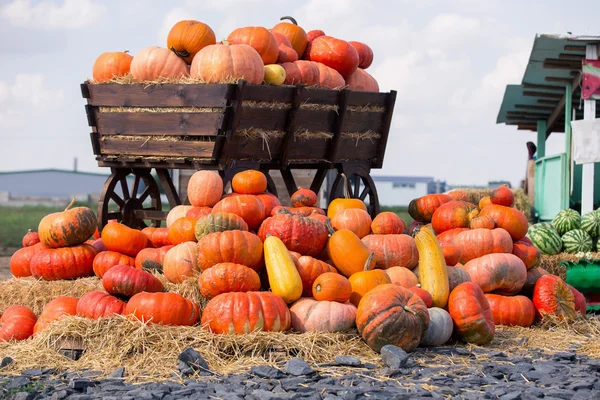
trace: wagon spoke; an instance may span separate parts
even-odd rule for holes
[[[111,199],[120,207],[122,207],[124,204],[124,200],[122,199],[113,191],[110,195],[110,199]]]
[[[139,187],[140,179],[140,175],[136,174],[135,177],[134,183],[131,194],[134,198],[137,195]]]
[[[358,198],[359,196],[361,179],[360,178],[358,175],[355,175],[354,178],[354,191],[353,198]]]
[[[121,212],[119,211],[115,211],[107,213],[107,218],[108,220],[115,219],[119,219],[120,216],[121,218]]]
[[[141,195],[139,199],[141,203],[142,202],[143,203],[150,194],[151,194],[152,190],[151,186],[147,186],[146,188]]]
[[[360,198],[360,200],[364,201],[367,196],[370,192],[370,188],[369,186],[365,186],[362,191],[359,198]]]
[[[120,181],[123,197],[126,201],[127,200],[130,198],[129,191],[127,184],[127,180],[126,176],[122,176],[120,179]]]

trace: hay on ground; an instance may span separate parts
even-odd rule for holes
[[[550,273],[558,276],[565,281],[566,278],[566,268],[560,264],[567,261],[575,262],[579,261],[582,257],[567,253],[562,252],[556,255],[541,255],[540,262],[538,266],[544,269]],[[600,252],[591,252],[591,260],[600,260]]]
[[[216,141],[214,136],[197,136],[175,135],[107,135],[100,137],[102,141],[109,139],[113,140],[136,141],[141,141],[144,143],[139,147],[141,147],[146,143],[150,141],[172,142],[191,141],[212,142]]]
[[[223,108],[215,107],[125,107],[121,106],[117,107],[108,107],[104,106],[99,108],[99,112],[102,113],[183,113],[181,112],[190,113],[218,113],[223,112]]]
[[[98,277],[90,277],[70,280],[46,281],[28,277],[30,278],[16,278],[0,281],[0,315],[7,308],[13,305],[22,305],[28,307],[37,315],[41,313],[45,305],[56,297],[63,296],[72,296],[78,298],[91,291],[96,290],[104,291],[101,281]],[[192,277],[179,284],[175,284],[168,282],[163,274],[155,273],[154,275],[158,277],[165,287],[166,291],[177,293],[193,301],[203,308],[208,301],[201,294],[197,282],[197,277]]]
[[[514,197],[514,203],[513,207],[519,210],[524,213],[529,220],[531,220],[531,211],[529,199],[522,189],[510,189],[513,193]],[[490,195],[493,189],[484,189],[462,188],[456,188],[455,190],[466,192],[469,196],[469,201],[474,204],[478,206],[479,201],[483,198]]]

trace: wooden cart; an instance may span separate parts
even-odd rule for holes
[[[310,188],[318,193],[328,171],[336,170],[337,174],[330,192],[329,201],[342,196],[346,190],[353,197],[365,200],[373,216],[379,211],[379,203],[375,185],[370,175],[370,169],[382,167],[397,92],[377,93],[309,88],[300,85],[276,87],[263,85],[251,85],[241,81],[236,84],[94,84],[87,82],[81,85],[83,97],[87,99],[86,111],[91,131],[92,148],[100,167],[110,167],[112,172],[101,193],[98,212],[99,226],[103,227],[109,219],[116,219],[132,227],[144,227],[149,219],[157,227],[168,214],[162,210],[159,183],[163,189],[171,208],[188,201],[179,197],[169,173],[172,169],[208,169],[218,171],[227,186],[235,173],[247,169],[259,169],[267,175],[270,192],[277,194],[274,183],[268,172],[272,170],[280,170],[289,194],[298,189],[291,171],[295,169],[317,170]]]

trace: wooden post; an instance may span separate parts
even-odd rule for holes
[[[581,198],[582,204],[581,211],[582,215],[589,212],[593,211],[594,203],[594,173],[595,163],[587,163],[582,165],[582,189]],[[590,120],[595,119],[596,115],[596,100],[592,98],[584,101],[584,120]],[[598,59],[598,48],[595,44],[586,46],[586,59]]]
[[[537,152],[536,150],[537,155],[536,158],[539,159],[545,157],[546,132],[547,120],[537,120]]]
[[[571,84],[567,84],[565,88],[565,124],[564,128],[565,134],[565,140],[566,170],[564,171],[565,181],[565,186],[563,189],[563,198],[566,204],[560,205],[563,209],[569,207],[572,184],[572,138],[571,131],[572,109],[572,93],[573,89]]]

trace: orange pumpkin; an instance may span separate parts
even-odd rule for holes
[[[403,234],[396,234],[392,235],[368,235],[362,238],[362,242],[367,246],[368,250],[374,253],[375,267],[385,269],[396,266],[404,267],[410,269],[414,268],[418,264],[419,256],[417,248],[414,240],[411,236]]]
[[[30,228],[22,239],[22,245],[23,247],[27,247],[32,246],[40,242],[39,234],[37,232],[33,232]],[[97,232],[97,227],[96,230]]]
[[[325,262],[309,256],[304,256],[296,252],[290,251],[290,254],[293,260],[302,282],[303,290],[302,297],[312,297],[312,289],[314,281],[321,275],[328,272],[337,273],[337,270],[329,264]]]
[[[95,290],[87,293],[78,300],[76,308],[76,315],[87,318],[94,319],[98,319],[122,314],[125,308],[126,304],[124,301],[104,292]]]
[[[6,309],[0,318],[0,342],[15,340],[23,340],[28,338],[33,335],[33,332],[37,319],[36,315],[28,308],[20,305],[13,305]]]
[[[38,233],[40,240],[45,246],[53,248],[65,247],[78,245],[83,243],[92,236],[97,227],[97,220],[95,215],[92,210],[87,207],[80,207],[70,208],[74,201],[66,207],[65,211],[48,214],[40,221],[38,228]]]
[[[406,225],[405,221],[396,214],[392,212],[381,212],[374,218],[371,224],[371,230],[373,234],[402,234],[406,229]]]
[[[486,229],[490,229],[490,230],[495,228],[495,223],[493,219],[491,217],[487,216],[478,216],[471,220],[470,225],[470,229],[480,229],[478,228]]]
[[[433,228],[436,233],[440,234],[448,230],[456,228],[468,228],[472,219],[476,217],[479,213],[476,207],[472,204],[461,201],[449,201],[436,209],[432,217],[431,222]]]
[[[505,185],[502,185],[495,189],[494,189],[490,195],[490,201],[492,204],[505,206],[508,207],[512,207],[514,200],[514,196],[511,190]]]
[[[291,203],[293,207],[311,207],[315,206],[318,200],[316,193],[310,189],[299,187],[298,190],[291,195]]]
[[[448,310],[454,322],[455,330],[456,334],[462,341],[479,345],[483,345],[492,341],[495,333],[495,327],[494,320],[489,303],[482,290],[476,283],[470,282],[466,282],[457,286],[451,293],[448,302]]]
[[[216,38],[213,30],[208,25],[196,20],[183,20],[176,23],[171,29],[167,38],[167,48],[183,59],[187,64],[191,64],[194,57],[200,50],[209,45],[216,44]]]
[[[535,319],[535,307],[530,299],[524,296],[505,296],[494,294],[485,294],[490,306],[495,325],[531,327],[534,323]]]
[[[344,198],[338,198],[331,201],[327,209],[327,216],[332,220],[335,216],[335,215],[343,210],[356,208],[357,209],[362,209],[363,211],[367,211],[366,205],[362,200],[358,199],[349,198],[349,195]]]
[[[196,207],[212,207],[221,199],[223,192],[223,182],[218,173],[206,170],[201,170],[194,173],[190,178],[187,189],[188,198],[191,204]]]
[[[281,206],[281,202],[279,200],[275,195],[268,193],[264,193],[256,196],[258,200],[260,200],[263,204],[265,212],[265,216],[267,216],[271,215],[272,210],[276,207]]]
[[[331,235],[326,245],[327,253],[337,270],[344,276],[349,277],[355,273],[365,270],[370,270],[375,267],[376,262],[372,253],[369,249],[366,244],[351,231],[346,229],[342,229],[337,231]]]
[[[455,239],[460,233],[465,231],[469,231],[469,228],[454,228],[456,229],[451,229],[442,233],[438,234],[436,237],[438,241],[441,245],[444,244],[453,244]]]
[[[97,254],[96,248],[89,244],[83,244],[78,246],[55,248],[43,248],[38,250],[31,259],[30,264],[30,268],[32,276],[46,280],[51,280],[74,279],[89,276],[93,274],[93,261]]]
[[[350,299],[352,292],[352,287],[349,280],[340,274],[332,272],[327,272],[317,277],[312,286],[312,293],[314,298],[319,301],[334,301],[344,303]]]
[[[346,83],[343,76],[339,72],[332,68],[320,62],[316,62],[317,67],[319,71],[319,79],[318,86],[323,88],[334,89],[338,89],[344,87]]]
[[[472,281],[480,286],[484,293],[493,293],[507,295],[513,295],[518,293],[525,284],[527,276],[527,271],[523,261],[513,254],[499,253],[494,254],[489,254],[472,260],[468,262],[461,268],[467,271]]]
[[[193,208],[193,206],[185,205],[179,205],[174,207],[168,212],[166,220],[166,226],[167,228],[171,226],[173,222],[180,218],[185,217],[188,211]],[[163,228],[159,228],[156,230],[165,229]],[[189,197],[189,193],[188,191],[188,195]],[[189,191],[189,186],[188,189]]]
[[[257,51],[265,65],[272,64],[276,62],[279,55],[279,45],[275,37],[270,31],[263,27],[244,27],[236,29],[227,37],[227,41],[235,45],[244,44],[249,45]]]
[[[546,315],[552,316],[562,320],[573,320],[576,315],[576,311],[575,296],[569,285],[564,282],[561,278],[555,275],[549,274],[540,277],[535,284],[532,300],[536,310],[536,318],[541,319]]]
[[[202,296],[208,299],[211,299],[222,293],[237,292],[259,291],[261,286],[260,278],[257,272],[243,265],[234,263],[225,262],[217,264],[203,272],[198,279],[198,283]]]
[[[489,229],[482,228],[469,230],[458,234],[453,242],[460,250],[461,255],[460,262],[465,263],[469,261],[483,256],[488,254],[497,253],[512,253],[513,249],[513,242],[508,232],[501,228]]]
[[[517,241],[525,237],[529,226],[527,218],[522,212],[514,208],[498,205],[490,204],[480,211],[480,215],[491,217],[495,222],[497,227],[505,229],[515,241]]]
[[[117,252],[111,251],[105,251],[96,255],[93,261],[93,268],[94,274],[100,278],[102,278],[107,271],[117,265],[135,266],[135,259],[131,257]]]
[[[184,217],[175,221],[168,229],[168,237],[169,241],[172,245],[176,245],[182,243],[191,241],[196,242],[195,230],[197,219],[192,217]]]
[[[356,72],[359,62],[359,55],[355,48],[347,42],[330,36],[320,36],[312,41],[309,48],[308,60],[322,63],[336,70],[346,79]]]
[[[300,83],[306,86],[315,86],[319,85],[320,79],[320,70],[317,63],[303,60],[297,60],[299,61],[282,63],[281,65],[286,72],[286,77],[284,83],[286,85],[295,85]]]
[[[458,200],[466,202],[470,202],[470,198],[469,194],[463,191],[459,190],[452,190],[445,193],[447,195],[453,200]]]
[[[207,215],[211,214],[212,210],[212,207],[203,206],[201,207],[195,207],[195,206],[186,211],[185,217],[190,217],[194,218],[199,219]]]
[[[482,198],[481,198],[478,204],[479,211],[480,210],[484,210],[482,209],[489,205],[492,204],[490,196],[486,196]]]
[[[33,256],[40,250],[46,248],[43,243],[39,243],[32,246],[22,248],[18,250],[11,256],[10,263],[10,269],[13,276],[17,278],[31,276],[30,264]]]
[[[367,263],[363,271],[354,273],[348,279],[352,288],[352,292],[350,296],[350,302],[358,307],[359,304],[364,295],[372,289],[380,285],[392,283],[391,280],[385,271],[377,269],[371,269]]]
[[[157,248],[147,248],[142,250],[136,255],[135,260],[135,266],[137,269],[151,271],[162,271],[164,258],[166,254],[170,249],[174,247],[173,245],[170,245]]]
[[[283,34],[279,32],[275,32],[271,30],[269,31],[272,33],[276,40],[279,46],[283,45],[289,47],[293,49],[292,45],[289,39]]]
[[[390,279],[391,283],[396,284],[403,287],[408,288],[416,286],[419,282],[417,277],[410,269],[403,267],[396,266],[386,269],[385,271]]]
[[[165,246],[172,245],[172,244],[169,238],[169,228],[156,228],[152,233],[150,241],[156,249]]]
[[[442,250],[447,266],[454,266],[460,262],[461,256],[461,248],[454,244],[449,244],[439,243]]]
[[[132,77],[138,82],[151,81],[155,81],[163,78],[178,79],[188,75],[188,71],[186,63],[174,53],[167,49],[154,46],[150,46],[137,53],[132,59],[130,67]]]
[[[168,281],[175,283],[181,283],[187,279],[198,274],[199,270],[197,259],[198,255],[198,245],[194,242],[185,242],[171,248],[166,254],[163,261],[163,272]]]
[[[66,316],[76,315],[76,311],[78,300],[77,298],[69,296],[59,296],[47,303],[34,326],[33,335],[36,335],[46,329],[49,324]]]
[[[102,239],[104,244],[110,251],[114,251],[134,257],[144,248],[148,247],[148,240],[145,234],[138,230],[133,229],[121,223],[106,224],[102,231]]]
[[[431,194],[424,196],[412,200],[409,204],[408,212],[414,220],[426,223],[430,223],[434,212],[442,205],[452,200],[447,194]]]
[[[539,262],[541,255],[539,250],[530,242],[522,239],[513,243],[513,248],[512,253],[521,259],[525,264],[528,270],[536,267]]]
[[[367,45],[361,42],[354,41],[350,41],[349,44],[354,47],[358,54],[359,58],[359,62],[358,67],[361,69],[366,69],[372,64],[373,58],[373,52],[371,48]]]
[[[200,315],[200,310],[197,304],[176,293],[164,293],[160,292],[152,293],[142,292],[133,296],[128,302],[124,313],[143,322],[147,322],[155,324],[191,326],[198,322]]]
[[[104,52],[94,61],[92,75],[94,80],[99,83],[107,82],[116,77],[127,75],[130,71],[130,67],[133,57],[125,52]]]
[[[262,84],[264,77],[264,63],[258,52],[250,46],[245,44],[231,44],[225,43],[221,44],[210,45],[204,48],[195,56],[191,66],[190,73],[192,78],[202,79],[205,83],[219,83],[231,81],[233,79],[243,79],[252,84]]]
[[[107,292],[113,295],[117,295],[129,297],[141,292],[160,292],[164,291],[163,285],[158,278],[148,272],[137,269],[133,267],[123,265],[119,265],[109,270],[102,278],[102,285]]]
[[[235,230],[232,231],[217,232],[206,235],[197,243],[198,255],[198,266],[202,272],[219,263],[226,262],[231,262],[244,265],[256,271],[260,270],[264,267],[263,248],[263,242],[258,236],[250,232]]]
[[[256,170],[244,170],[246,171],[239,172],[235,174],[231,182],[232,188],[235,193],[254,195],[260,194],[266,191],[267,187],[267,178],[263,172]]]
[[[279,45],[278,50],[278,55],[277,62],[278,64],[285,63],[290,63],[298,60],[298,56],[294,49],[288,46],[284,45]]]
[[[279,33],[285,36],[289,40],[292,47],[301,58],[304,54],[308,44],[308,40],[306,32],[299,26],[294,18],[287,16],[285,16],[280,19],[283,20],[288,20],[292,23],[283,22],[279,23],[273,27],[271,31],[275,33]]]
[[[373,92],[379,92],[379,85],[376,79],[367,72],[360,68],[358,68],[353,74],[346,79],[346,84],[350,90],[358,91]]]
[[[257,230],[265,218],[264,207],[263,203],[254,195],[240,195],[231,197],[224,198],[213,207],[212,213],[223,212],[233,213],[241,217],[247,224],[250,230]]]
[[[369,214],[365,210],[353,208],[351,209],[344,209],[337,213],[331,220],[331,226],[337,230],[347,229],[355,233],[360,239],[370,234],[372,220]]]

